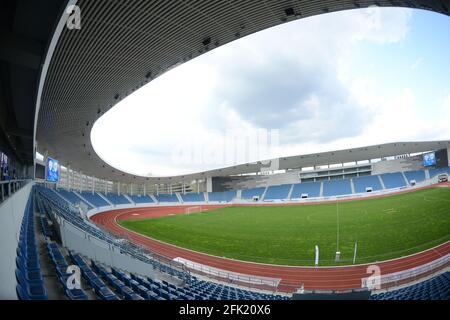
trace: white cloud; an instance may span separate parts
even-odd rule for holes
[[[420,65],[423,61],[423,58],[419,58],[411,65],[411,69],[413,70],[417,70]]]
[[[427,132],[428,124],[422,123],[417,116],[414,93],[409,89],[400,87],[396,97],[380,96],[380,79],[373,79],[370,74],[361,78],[353,75],[353,52],[365,43],[386,44],[401,42],[408,33],[411,14],[409,9],[371,9],[347,11],[304,19],[254,34],[212,51],[165,74],[124,100],[104,116],[95,124],[92,134],[93,145],[100,156],[114,167],[136,174],[173,175],[199,171],[250,161],[262,160],[257,152],[245,157],[236,148],[240,147],[247,156],[259,129],[280,129],[280,145],[272,156],[283,156],[387,142],[399,139],[406,140],[432,135]],[[245,139],[238,139],[229,133],[240,133]],[[436,134],[445,135],[448,131],[439,132],[436,128]],[[228,146],[235,142],[234,150]],[[409,130],[412,124],[415,132]]]

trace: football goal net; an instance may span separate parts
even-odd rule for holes
[[[193,207],[188,207],[185,209],[185,213],[188,214],[194,213],[203,212],[203,210],[202,206],[191,206]]]

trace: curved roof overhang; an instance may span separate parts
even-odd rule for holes
[[[401,1],[350,1],[346,0],[306,1],[275,1],[271,0],[259,1],[242,0],[236,1],[203,0],[191,1],[118,1],[96,1],[81,0],[73,1],[81,10],[81,30],[61,27],[54,36],[54,47],[48,52],[46,69],[38,95],[38,118],[35,132],[39,151],[48,153],[70,167],[85,174],[103,179],[131,183],[168,183],[209,177],[260,171],[261,163],[248,164],[182,176],[170,177],[141,177],[128,174],[110,166],[98,156],[91,145],[90,134],[95,121],[121,100],[141,87],[176,66],[241,37],[293,20],[330,12],[367,7],[373,5],[384,7],[390,6],[420,8],[449,15],[448,1],[419,0]],[[328,153],[294,157],[280,159],[279,170],[301,166],[305,158],[326,159]],[[438,142],[430,144],[445,144],[448,148],[448,142]],[[336,158],[332,162],[346,162]],[[415,144],[408,143],[409,148]]]

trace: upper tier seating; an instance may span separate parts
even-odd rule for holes
[[[101,196],[96,193],[88,192],[84,192],[80,193],[83,198],[84,198],[92,204],[97,207],[108,206],[110,206],[110,204],[104,200]]]
[[[155,195],[155,197],[158,201],[159,202],[175,203],[179,202],[178,198],[177,198],[176,194],[158,194],[160,195]]]
[[[425,180],[425,172],[422,170],[419,170],[415,171],[410,171],[404,172],[405,175],[409,183],[411,180],[415,180],[417,183],[421,182]]]
[[[378,176],[377,175],[375,176],[365,176],[354,178],[352,179],[354,184],[356,194],[357,193],[364,193],[366,192],[366,188],[371,187],[373,191],[383,190]]]
[[[442,173],[447,173],[450,177],[450,167],[444,167],[440,168],[437,168],[429,170],[430,176],[430,178],[432,178]]]
[[[130,204],[130,201],[123,195],[119,195],[115,193],[108,193],[106,194],[101,194],[104,196],[111,202],[115,205],[126,204]]]
[[[78,205],[81,202],[86,204],[89,208],[90,209],[92,209],[92,206],[91,206],[87,203],[84,201],[73,192],[65,190],[66,189],[60,189],[56,190],[62,197],[70,202],[74,205]]]
[[[309,198],[314,197],[318,197],[320,196],[320,192],[321,184],[320,182],[304,182],[306,183],[294,184],[292,193],[291,195],[291,199],[296,199],[301,198],[302,194],[307,194]]]
[[[323,196],[332,196],[347,195],[352,194],[352,190],[350,180],[348,179],[343,179],[345,180],[340,180],[324,181],[323,184]]]
[[[133,195],[129,197],[134,201],[132,202],[139,203],[154,203],[153,199],[149,196],[147,195]]]
[[[263,192],[264,194],[265,188],[266,187],[257,187],[259,188],[255,188],[245,189],[241,191],[241,199],[253,199],[253,197],[258,197],[261,199]]]
[[[282,184],[284,185],[273,186],[269,186],[267,190],[265,195],[264,200],[281,200],[286,199],[289,195],[290,190],[292,186],[292,184]]]
[[[181,194],[181,196],[184,202],[204,202],[205,200],[205,198],[204,193],[200,192],[202,193],[191,193]]]
[[[392,291],[389,291],[377,294],[372,294],[370,298],[372,300],[450,300],[450,272],[445,272],[445,273],[414,285]]]
[[[406,183],[402,173],[398,172],[394,173],[390,173],[382,174],[381,177],[384,183],[386,189],[398,188],[407,186],[406,185]]]
[[[210,202],[229,202],[233,200],[237,196],[236,191],[225,191],[223,192],[209,192],[208,194],[208,198]]]

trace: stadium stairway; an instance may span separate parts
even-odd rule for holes
[[[100,192],[98,192],[94,193],[104,201],[108,204],[106,205],[114,206],[114,203],[104,194]]]
[[[380,175],[375,176],[377,177],[379,181],[382,188],[382,189],[386,189],[386,187],[383,180]]]
[[[72,192],[86,203],[88,204],[89,208],[89,209],[94,208],[95,208],[95,206],[81,195],[80,193],[74,191]]]
[[[123,194],[123,195],[127,200],[128,202],[134,205],[136,204],[131,197],[131,195]]]
[[[260,201],[264,201],[266,194],[267,194],[268,186],[264,187],[264,190],[261,196],[261,197]]]
[[[107,206],[111,205],[111,204],[97,193],[87,192],[85,191],[80,193],[81,196],[91,203],[96,207],[100,207]]]

